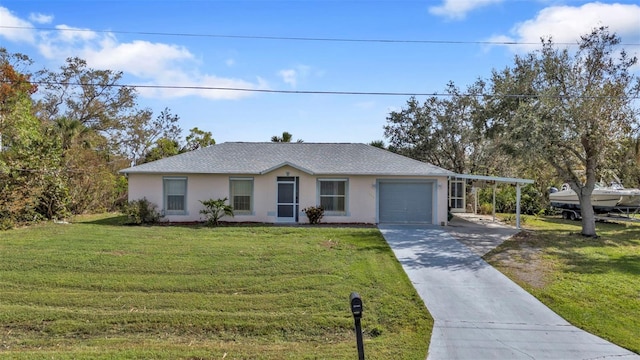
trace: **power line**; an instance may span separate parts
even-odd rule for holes
[[[416,92],[378,92],[356,91],[333,91],[311,90],[287,90],[265,89],[246,88],[224,87],[200,86],[162,85],[146,85],[124,84],[105,84],[83,83],[61,82],[31,82],[31,84],[42,85],[83,86],[125,87],[134,88],[193,90],[201,90],[250,92],[265,93],[292,94],[342,95],[390,96],[424,96],[447,97],[495,97],[518,98],[542,98],[550,96],[529,94],[458,94],[431,92],[432,93]],[[618,98],[618,96],[562,96],[560,95],[551,97],[564,98]],[[640,99],[640,97],[636,96],[630,99]]]
[[[59,28],[34,27],[18,26],[0,26],[0,28],[11,29],[32,30],[45,31],[106,33],[132,35],[172,36],[173,37],[202,37],[207,38],[269,40],[290,41],[327,42],[373,43],[395,43],[418,44],[440,44],[459,45],[463,44],[482,45],[540,45],[541,42],[494,41],[475,41],[453,40],[420,40],[398,39],[374,39],[352,38],[335,38],[313,37],[270,36],[249,35],[209,34],[187,33],[152,32],[142,31],[101,30]],[[621,43],[622,46],[640,46],[640,43]],[[578,43],[554,43],[558,45],[578,46]]]

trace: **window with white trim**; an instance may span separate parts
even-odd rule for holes
[[[319,193],[319,203],[328,215],[342,215],[346,213],[347,205],[347,195],[348,183],[346,179],[318,179]]]
[[[465,184],[465,180],[450,180],[449,199],[449,206],[452,210],[459,209],[465,209],[465,190],[464,192]]]
[[[170,215],[185,215],[187,212],[186,198],[187,186],[187,177],[163,177],[164,207],[165,214]]]
[[[230,203],[236,215],[249,214],[253,214],[253,178],[230,178]]]

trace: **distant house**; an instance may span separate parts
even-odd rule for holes
[[[279,223],[306,223],[307,219],[302,209],[312,206],[322,206],[325,210],[324,223],[393,223],[446,224],[448,201],[447,197],[448,179],[456,174],[445,169],[364,144],[350,143],[262,143],[230,142],[215,145],[122,170],[129,178],[129,200],[145,198],[159,206],[166,220],[173,222],[187,222],[204,220],[199,212],[203,207],[199,200],[227,198],[234,209],[235,217],[225,217],[224,221]]]

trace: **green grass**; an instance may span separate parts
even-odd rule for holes
[[[120,217],[86,218],[72,224],[45,224],[0,233],[0,358],[25,359],[223,359],[353,359],[356,355],[353,321],[349,308],[349,293],[358,290],[364,301],[363,326],[367,359],[425,359],[432,325],[429,314],[377,229],[373,228],[238,226],[211,228],[192,226],[165,226],[143,227],[122,226]]]
[[[640,224],[629,224],[597,223],[598,238],[588,238],[581,235],[580,223],[552,218],[537,218],[529,217],[526,222],[527,231],[506,242],[485,257],[490,263],[513,279],[552,309],[573,324],[640,354]]]

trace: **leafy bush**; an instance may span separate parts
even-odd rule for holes
[[[203,201],[199,201],[205,206],[205,209],[199,210],[201,214],[205,215],[206,221],[207,226],[218,226],[220,219],[226,215],[234,217],[233,209],[231,205],[225,203],[228,199],[226,197],[223,199],[211,199]]]
[[[526,214],[533,215],[538,213],[546,207],[544,196],[532,185],[527,185],[522,187],[521,188],[521,213]],[[500,186],[496,192],[496,212],[501,213],[515,213],[516,209],[516,190],[515,186]],[[493,188],[486,188],[479,191],[479,203],[483,205],[485,204],[490,205],[493,201]]]
[[[12,229],[15,227],[15,223],[14,222],[11,218],[7,217],[0,217],[0,231],[3,231]]]
[[[136,200],[131,201],[124,207],[124,212],[127,216],[128,219],[127,224],[133,224],[137,225],[146,224],[153,224],[158,222],[163,216],[157,211],[157,205],[144,198]]]
[[[310,224],[318,224],[323,217],[324,215],[324,210],[321,206],[315,207],[316,206],[313,206],[302,209],[302,210],[306,215],[308,219]]]
[[[482,214],[486,215],[494,213],[493,212],[493,208],[492,204],[488,203],[482,203],[480,206],[479,213]]]

